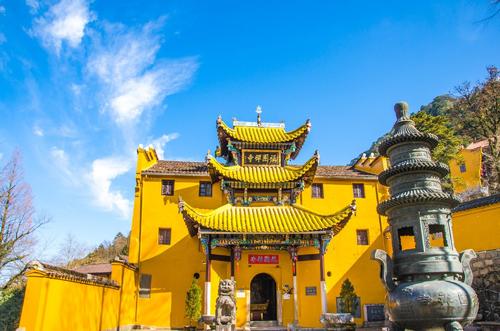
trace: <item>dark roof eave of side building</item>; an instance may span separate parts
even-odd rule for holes
[[[460,204],[451,211],[454,213],[482,207],[498,203],[500,203],[500,193],[499,193],[485,197],[480,198],[465,202],[464,202]]]
[[[146,170],[142,171],[142,175],[153,176],[168,176],[191,177],[209,177],[208,169],[205,162],[197,161],[172,161],[160,160],[160,161]],[[324,178],[347,179],[375,181],[378,180],[377,176],[356,170],[349,166],[318,166],[315,178]]]

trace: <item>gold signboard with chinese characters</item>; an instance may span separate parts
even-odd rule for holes
[[[281,150],[242,150],[242,166],[281,166]]]

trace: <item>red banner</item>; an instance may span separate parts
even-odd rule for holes
[[[248,263],[251,264],[279,264],[279,255],[269,254],[249,254],[248,257]]]

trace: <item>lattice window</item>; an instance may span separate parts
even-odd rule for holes
[[[317,183],[313,184],[312,185],[312,198],[324,198],[323,188],[323,184]]]
[[[352,183],[353,190],[353,194],[354,198],[365,198],[365,193],[364,184],[360,183],[354,183],[353,185]]]
[[[199,187],[199,196],[206,197],[211,197],[212,195],[212,183],[210,182],[200,182]]]
[[[161,245],[170,245],[171,243],[171,229],[169,228],[161,228],[159,229],[158,240],[158,244]]]
[[[150,298],[151,294],[152,275],[148,274],[141,274],[140,276],[139,293],[139,297],[142,298]]]
[[[356,230],[357,238],[357,245],[369,245],[369,243],[368,230]]]
[[[170,196],[174,195],[174,180],[162,180],[162,189],[161,191],[162,195]]]

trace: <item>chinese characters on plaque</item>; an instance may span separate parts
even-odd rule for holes
[[[248,257],[248,263],[251,264],[279,264],[279,257],[278,255],[270,254],[249,254]]]
[[[259,151],[243,150],[243,165],[273,165],[280,166],[280,151]]]

